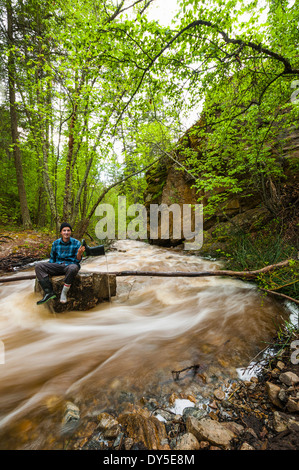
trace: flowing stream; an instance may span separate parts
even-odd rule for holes
[[[277,326],[291,314],[282,304],[261,296],[253,284],[225,277],[188,278],[138,277],[117,277],[117,295],[89,311],[53,314],[44,306],[36,306],[41,294],[34,293],[34,280],[28,280],[0,284],[0,340],[4,349],[0,371],[0,449],[31,449],[54,448],[58,446],[62,404],[69,400],[77,403],[83,416],[104,410],[116,408],[124,396],[133,395],[138,398],[170,393],[177,387],[184,387],[184,379],[179,385],[174,382],[172,371],[179,371],[195,365],[208,376],[218,372],[230,379],[237,375],[236,368],[245,367],[274,335]],[[107,257],[88,258],[82,265],[82,271],[119,271],[123,270],[154,271],[202,271],[219,269],[219,263],[194,256],[189,256],[176,249],[168,249],[128,240],[116,242],[117,250],[108,252]],[[186,386],[190,387],[193,378],[186,371]],[[198,375],[197,384],[205,386]]]

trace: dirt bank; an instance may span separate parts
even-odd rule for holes
[[[35,230],[9,230],[0,227],[0,275],[9,272],[22,268],[28,264],[38,260],[44,259],[49,257],[52,243],[55,238],[55,234],[50,232],[43,232]]]

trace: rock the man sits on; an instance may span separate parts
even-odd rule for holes
[[[44,297],[36,304],[41,304],[46,302],[51,299],[55,298],[56,294],[54,293],[52,284],[49,276],[65,275],[64,284],[61,294],[60,302],[65,303],[67,302],[67,294],[74,279],[80,268],[80,264],[85,248],[79,241],[71,237],[72,231],[71,225],[67,223],[61,223],[60,230],[61,237],[53,242],[49,261],[37,263],[35,267],[36,276],[44,292]]]

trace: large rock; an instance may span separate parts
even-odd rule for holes
[[[129,412],[125,412],[118,416],[118,422],[127,429],[126,431],[130,438],[136,443],[141,443],[149,450],[169,450],[167,435],[165,425],[155,417],[150,415],[150,412],[147,416],[144,411],[140,410],[141,411]]]
[[[49,301],[44,305],[48,307],[51,312],[61,313],[65,311],[75,310],[80,311],[88,310],[96,306],[98,303],[109,300],[111,297],[116,295],[116,275],[96,273],[79,272],[76,277],[68,293],[68,302],[64,304],[60,302],[60,296],[64,281],[64,276],[56,276],[52,278],[53,289],[56,295],[56,298]],[[38,281],[36,279],[35,286],[35,292],[39,292],[43,296],[43,291]]]
[[[198,420],[193,417],[188,417],[186,424],[187,431],[192,434],[196,437],[198,441],[208,441],[210,444],[218,446],[225,449],[229,449],[231,440],[236,437],[236,434],[229,429],[222,423],[213,420],[209,418],[203,418]]]

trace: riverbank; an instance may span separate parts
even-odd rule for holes
[[[240,371],[240,380],[229,381],[218,373],[214,376],[196,371],[192,368],[178,373],[177,380],[173,382],[172,393],[156,396],[146,396],[138,401],[134,394],[123,392],[118,411],[107,409],[91,417],[80,417],[81,411],[74,403],[65,403],[65,412],[62,421],[66,434],[62,449],[75,450],[122,450],[131,451],[140,450],[187,451],[215,450],[299,450],[299,354],[288,346],[281,350],[280,354],[253,366],[259,371],[249,379],[245,376],[253,370]],[[197,386],[198,380],[203,381],[207,386],[206,397],[202,396],[202,387]],[[299,339],[298,332],[292,338],[292,342]]]
[[[192,364],[184,370],[174,370],[169,377],[165,375],[159,388],[147,391],[141,396],[132,388],[128,389],[116,377],[111,386],[111,394],[116,390],[114,406],[103,406],[102,396],[104,392],[99,389],[98,395],[84,401],[74,394],[71,402],[59,399],[53,395],[46,399],[44,406],[47,411],[47,419],[52,419],[61,424],[61,435],[48,434],[46,441],[43,445],[44,449],[90,450],[94,449],[134,451],[138,449],[185,450],[257,450],[298,450],[298,384],[290,373],[299,376],[296,351],[289,346],[298,339],[298,331],[286,325],[286,331],[277,331],[277,337],[272,339],[269,358],[262,364],[262,354],[250,365],[261,368],[251,378],[248,369],[244,375],[241,370],[237,381],[232,367],[224,358],[218,357],[218,367],[210,366],[207,370],[200,364]],[[26,418],[16,422],[16,428],[23,431],[21,441],[15,442],[14,428],[10,430],[9,442],[17,448],[31,448],[33,437],[36,432],[34,412]],[[231,377],[227,374],[231,370]]]
[[[8,272],[12,272],[16,270],[21,269],[25,266],[33,262],[49,257],[52,244],[55,237],[55,234],[49,231],[31,230],[20,230],[16,227],[8,228],[0,227],[0,275]]]

